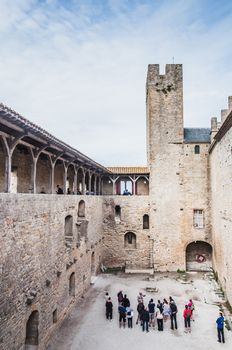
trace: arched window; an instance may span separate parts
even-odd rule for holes
[[[199,145],[195,145],[195,146],[194,150],[195,154],[200,154],[200,146]]]
[[[149,229],[149,215],[145,214],[143,217],[143,229]]]
[[[73,234],[73,217],[70,215],[69,215],[65,217],[65,236],[72,236]]]
[[[69,295],[71,296],[75,296],[75,274],[74,272],[70,275],[69,282]]]
[[[78,217],[85,217],[85,203],[82,199],[79,203],[78,208]]]
[[[132,232],[127,232],[124,237],[124,247],[126,248],[135,249],[136,247],[136,235]]]
[[[38,335],[39,317],[39,312],[37,311],[33,311],[30,316],[27,322],[26,329],[26,335],[25,344],[30,345],[38,345]]]

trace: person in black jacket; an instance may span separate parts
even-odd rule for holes
[[[139,302],[137,306],[137,310],[138,314],[136,323],[137,325],[140,320],[141,322],[141,326],[142,324],[141,316],[144,309],[144,305],[143,302]]]
[[[113,306],[113,304],[110,297],[109,297],[107,301],[106,302],[105,307],[106,305],[106,318],[112,320]]]
[[[142,325],[142,329],[144,332],[146,327],[146,332],[149,332],[149,312],[146,307],[145,309],[144,307],[144,309],[141,314]]]
[[[130,307],[130,303],[129,299],[128,299],[126,294],[125,294],[122,301],[122,304],[125,308]]]
[[[171,328],[173,331],[174,327],[174,322],[175,324],[175,329],[177,329],[177,321],[176,317],[177,311],[178,313],[177,307],[174,301],[172,300],[170,303],[170,309],[171,315],[170,313],[171,323]]]

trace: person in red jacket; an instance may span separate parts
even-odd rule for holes
[[[184,309],[183,313],[185,328],[185,332],[188,333],[186,332],[191,332],[191,325],[190,321],[192,313],[190,307],[189,309],[188,305],[185,305],[185,309]]]

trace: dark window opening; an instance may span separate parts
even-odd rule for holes
[[[149,229],[149,215],[145,214],[143,217],[143,229]]]
[[[53,312],[53,323],[56,323],[58,318],[57,315],[57,310],[56,308]]]
[[[65,217],[65,236],[72,236],[73,234],[73,217],[70,215],[69,215]]]
[[[118,218],[120,221],[121,217],[121,207],[118,205],[116,205],[115,208],[115,218]]]
[[[78,217],[85,217],[85,203],[82,199],[79,203],[78,208]]]
[[[124,247],[127,248],[135,249],[136,247],[136,235],[132,232],[127,232],[124,237]]]
[[[70,275],[69,282],[69,295],[71,296],[75,296],[75,274],[74,272]]]
[[[195,146],[194,150],[195,154],[200,154],[200,146],[199,145],[195,145]]]

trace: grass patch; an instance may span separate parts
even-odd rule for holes
[[[229,302],[228,299],[224,304],[225,307],[227,308],[231,315],[232,315],[232,307]]]
[[[225,320],[225,327],[229,332],[231,329],[231,328],[229,324],[228,320]]]
[[[112,274],[116,274],[120,272],[125,272],[125,267],[107,267],[105,268],[103,273]]]
[[[182,270],[178,268],[177,271],[177,273],[184,274],[187,272],[184,270]]]

